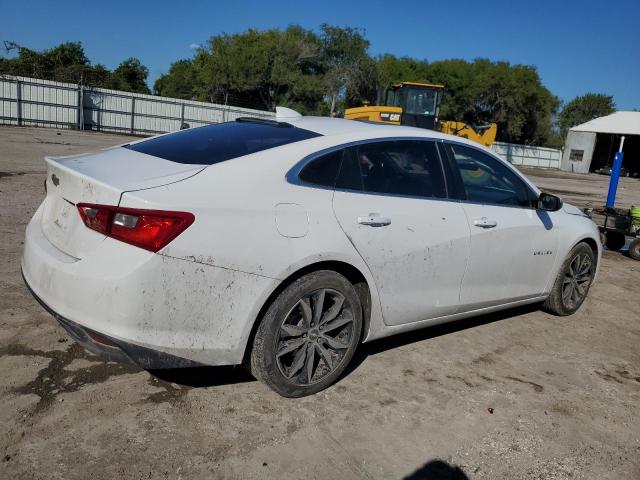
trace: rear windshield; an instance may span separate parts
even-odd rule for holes
[[[237,121],[184,130],[144,141],[139,143],[125,146],[129,149],[175,162],[185,164],[209,165],[276,147],[319,136],[320,134],[284,123],[278,123],[274,121],[248,120]]]

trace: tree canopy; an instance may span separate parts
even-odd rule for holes
[[[176,61],[153,85],[154,94],[175,98],[199,100],[272,110],[278,105],[288,106],[306,114],[329,115],[366,102],[374,103],[390,84],[402,81],[421,81],[446,85],[440,115],[441,119],[462,121],[475,126],[494,122],[498,124],[498,140],[522,144],[560,146],[568,127],[615,111],[612,97],[600,94],[588,94],[573,100],[560,109],[560,101],[543,84],[535,67],[479,58],[472,61],[454,59],[431,62],[426,60],[388,55],[371,56],[365,30],[322,24],[316,32],[294,25],[285,29],[247,30],[241,33],[215,35],[190,58]],[[128,58],[112,71],[100,64],[92,65],[79,42],[67,42],[40,53],[6,41],[6,49],[18,51],[14,58],[0,58],[0,73],[34,77],[149,94],[147,84],[148,70],[138,59]]]
[[[442,84],[446,87],[441,109],[440,118],[463,121],[471,125],[481,125],[493,122],[498,123],[498,139],[508,142],[530,144],[544,144],[552,137],[552,118],[559,106],[559,100],[543,85],[535,68],[530,66],[512,65],[507,62],[495,62],[485,59],[477,59],[471,62],[458,59],[439,61],[431,63],[406,57],[399,58],[392,55],[385,55],[377,58],[378,84],[383,87],[395,82],[404,81],[423,81]]]
[[[614,113],[616,109],[613,97],[604,94],[588,93],[582,96],[579,96],[567,103],[559,114],[558,121],[561,134],[563,138],[571,127],[584,123],[596,118]]]
[[[194,61],[190,59],[185,59],[174,62],[171,66],[168,73],[163,75],[157,79],[154,85],[154,93],[168,97],[184,99],[192,99],[196,98],[196,79],[195,70],[193,65]]]
[[[102,65],[92,65],[86,55],[80,42],[69,42],[63,43],[51,49],[38,52],[19,45],[13,42],[5,42],[5,50],[18,52],[14,58],[0,58],[0,74],[5,74],[37,78],[62,82],[77,83],[89,86],[109,88],[142,93],[150,93],[146,83],[148,71],[138,59],[130,58],[124,61],[112,72]]]
[[[137,58],[128,58],[121,63],[111,74],[111,88],[138,93],[148,94],[150,91],[146,83],[148,75],[148,70]]]
[[[402,81],[425,81],[444,84],[446,88],[440,118],[464,121],[475,126],[493,122],[498,123],[498,139],[510,142],[533,144],[547,144],[554,141],[553,118],[557,113],[560,102],[542,83],[535,67],[480,59],[469,61],[455,59],[435,62],[391,55],[371,56],[365,32],[359,29],[322,24],[318,33],[293,25],[284,30],[250,30],[232,35],[224,34],[212,37],[204,48],[199,49],[192,60],[182,60],[173,64],[168,73],[160,77],[153,88],[157,94],[184,98],[221,102],[231,98],[241,105],[272,109],[277,105],[289,106],[307,114],[328,114],[367,102],[375,103],[379,93],[392,83]]]

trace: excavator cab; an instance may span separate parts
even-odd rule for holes
[[[384,105],[389,106],[400,107],[402,110],[399,123],[402,125],[413,126],[421,128],[435,129],[437,125],[438,117],[444,89],[444,85],[423,83],[403,82],[398,84],[393,85],[386,90]]]
[[[350,108],[345,111],[344,118],[348,119],[411,126],[430,129],[437,129],[439,111],[444,89],[444,85],[412,82],[402,82],[393,85],[386,89],[381,99],[381,105]]]
[[[401,82],[390,86],[385,90],[381,105],[373,106],[368,105],[346,109],[344,117],[346,119],[410,126],[441,131],[445,133],[470,139],[488,147],[492,144],[496,137],[497,127],[494,123],[480,127],[472,128],[463,122],[453,121],[443,121],[439,120],[440,107],[445,87],[440,84],[413,82]]]

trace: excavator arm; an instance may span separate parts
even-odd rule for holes
[[[469,139],[487,147],[491,146],[495,140],[497,132],[497,125],[493,123],[479,127],[473,128],[463,122],[453,121],[440,121],[440,131],[444,133]]]

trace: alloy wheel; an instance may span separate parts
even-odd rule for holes
[[[353,312],[344,295],[334,289],[319,289],[301,298],[285,316],[280,326],[276,342],[276,362],[281,373],[295,385],[306,386],[317,383],[339,367],[354,338],[354,317]]]
[[[571,261],[564,277],[562,288],[562,301],[567,308],[573,309],[578,307],[582,302],[586,296],[593,276],[593,263],[590,256],[583,253],[578,253]]]

